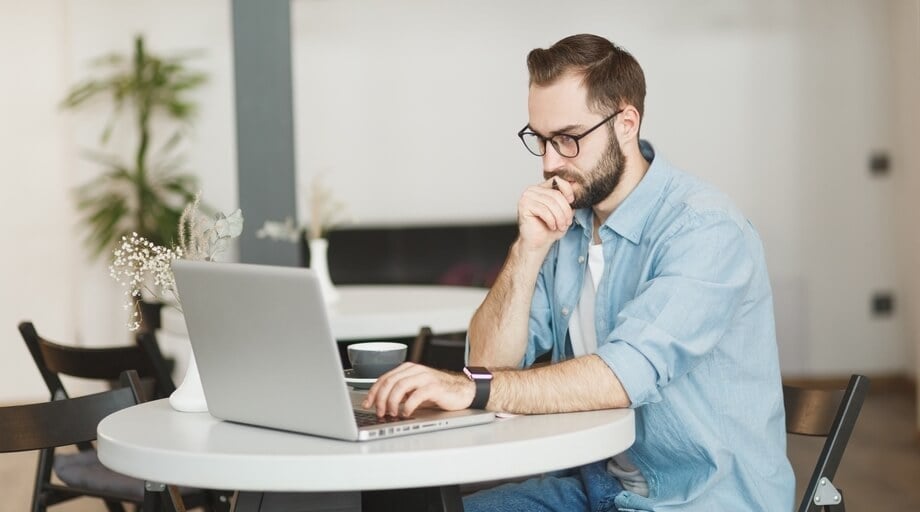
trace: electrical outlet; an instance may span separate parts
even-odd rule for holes
[[[886,176],[889,174],[891,165],[890,157],[886,151],[874,151],[869,158],[869,169],[871,174],[877,177]]]
[[[893,293],[885,291],[887,292],[877,292],[872,296],[871,303],[871,311],[874,316],[891,316],[894,312],[894,297]]]

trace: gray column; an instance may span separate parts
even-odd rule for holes
[[[296,216],[296,189],[293,130],[293,112],[289,0],[232,0],[239,193],[240,204],[245,220],[245,228],[240,240],[240,261],[250,263],[299,265],[299,245],[256,238],[255,233],[266,220],[282,220],[287,216]]]

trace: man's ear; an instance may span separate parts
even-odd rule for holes
[[[624,145],[638,138],[639,130],[641,123],[641,115],[635,107],[631,105],[627,105],[623,108],[623,112],[618,116],[620,122],[615,124],[618,134],[620,144]]]

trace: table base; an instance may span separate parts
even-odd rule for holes
[[[278,493],[239,492],[233,512],[463,512],[463,506],[458,484],[449,486],[409,489],[355,492]]]

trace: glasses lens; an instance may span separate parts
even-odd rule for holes
[[[542,156],[545,151],[545,142],[538,135],[529,132],[521,133],[521,138],[528,151],[537,156]]]
[[[579,153],[579,148],[577,140],[565,134],[561,134],[552,138],[551,141],[554,147],[561,156],[569,158],[575,157]]]

